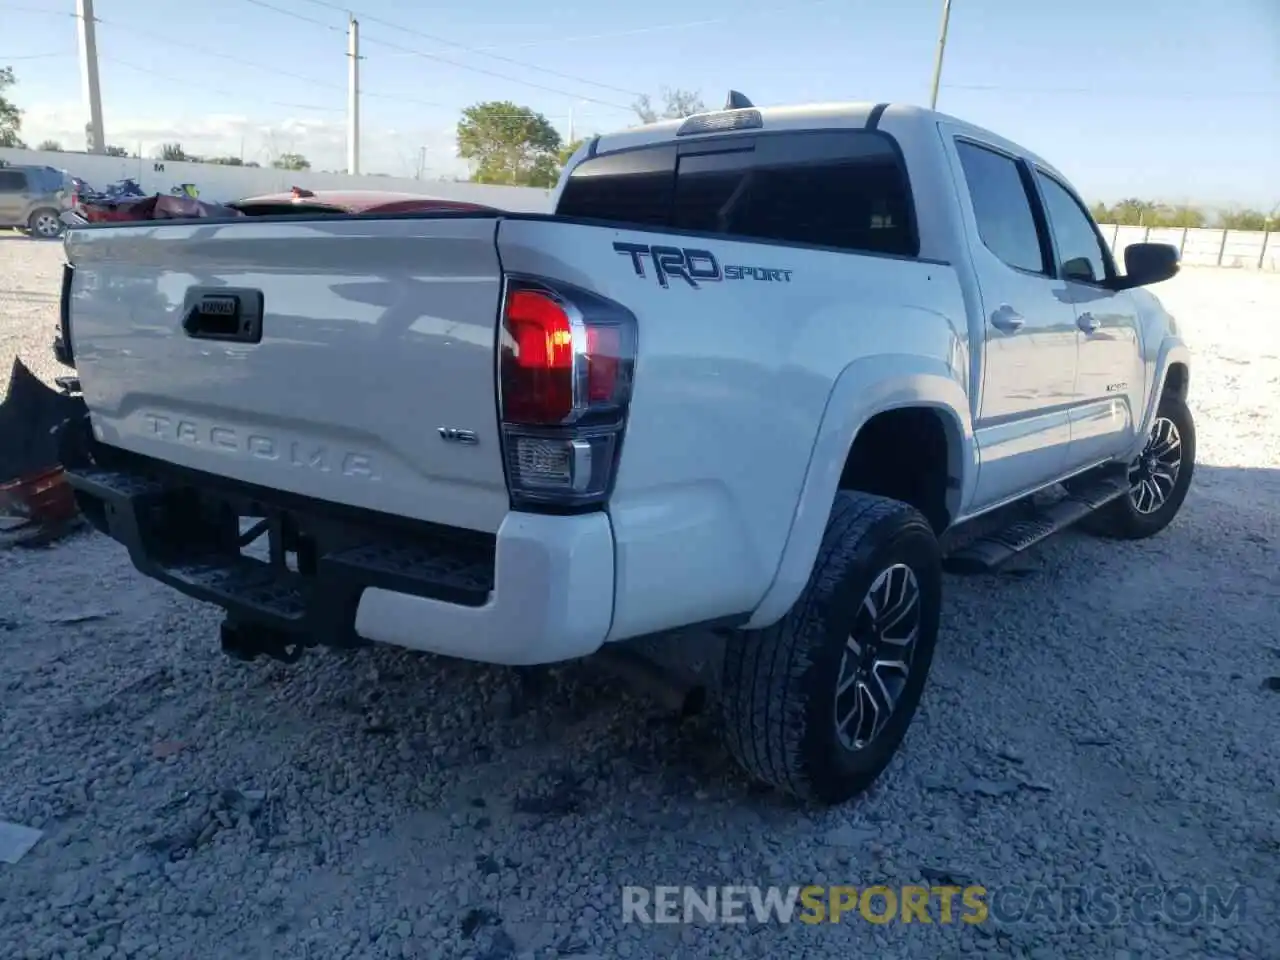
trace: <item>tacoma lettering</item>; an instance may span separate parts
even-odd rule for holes
[[[342,476],[375,481],[380,479],[369,456],[357,452],[335,453],[323,444],[318,445],[296,440],[280,440],[257,433],[239,433],[232,428],[217,425],[205,426],[190,420],[147,413],[143,415],[150,434],[163,440],[194,446],[207,446],[257,460],[277,462],[300,469],[322,473],[339,472]]]

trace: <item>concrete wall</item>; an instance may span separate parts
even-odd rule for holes
[[[1188,265],[1215,266],[1280,271],[1280,233],[1274,232],[1226,230],[1219,228],[1162,228],[1100,224],[1101,229],[1119,262],[1123,264],[1123,251],[1130,243],[1149,242],[1169,243],[1179,247],[1182,253],[1182,262]]]
[[[344,174],[282,170],[136,158],[120,158],[78,153],[61,153],[0,148],[0,158],[13,165],[47,165],[81,178],[96,188],[127,177],[137,180],[147,193],[168,193],[173,186],[183,183],[196,183],[202,199],[226,202],[261,194],[287,190],[294,186],[312,189],[362,189],[403,191],[446,199],[467,200],[519,212],[550,212],[550,191],[530,188],[493,186],[458,182],[372,176],[351,177]]]

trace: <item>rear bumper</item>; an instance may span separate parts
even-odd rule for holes
[[[141,457],[116,457],[107,466],[71,466],[66,470],[81,509],[95,526],[126,546],[139,571],[187,595],[222,607],[235,629],[264,631],[298,646],[347,646],[378,642],[479,661],[518,665],[563,661],[595,653],[609,632],[613,614],[614,552],[610,522],[604,513],[562,517],[511,512],[493,537],[314,501],[184,470]],[[271,549],[266,559],[243,555],[240,533],[244,517],[263,517]]]

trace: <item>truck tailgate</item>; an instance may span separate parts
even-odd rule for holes
[[[74,270],[69,296],[70,326],[78,373],[99,441],[215,475],[331,502],[489,532],[496,531],[508,507],[495,401],[496,328],[502,281],[493,216],[446,216],[438,219],[277,221],[108,227],[72,231],[66,249]]]

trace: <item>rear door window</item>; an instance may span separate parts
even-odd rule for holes
[[[0,169],[0,193],[18,193],[25,192],[27,183],[25,175],[20,171]]]
[[[1047,273],[1047,267],[1032,205],[1032,197],[1017,162],[1009,156],[966,141],[957,141],[956,146],[971,200],[978,232],[983,245],[1009,266],[1032,273]]]
[[[907,174],[892,141],[881,133],[857,130],[717,138],[628,152],[653,155],[652,163],[621,153],[586,161],[569,176],[557,213],[769,241],[914,257],[918,252]]]

